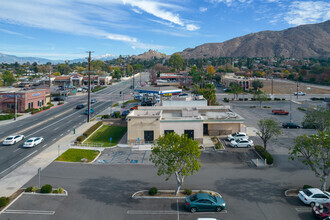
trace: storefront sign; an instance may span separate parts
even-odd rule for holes
[[[8,97],[13,98],[11,97],[15,97],[15,95],[8,95]],[[20,97],[20,95],[16,95],[16,97]]]
[[[40,93],[36,94],[31,95],[33,96],[40,96]]]

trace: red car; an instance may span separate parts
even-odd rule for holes
[[[289,113],[289,112],[282,109],[277,109],[279,110],[272,110],[272,113],[275,115],[288,115]]]
[[[324,203],[322,204],[317,204],[312,208],[312,212],[314,216],[315,216],[319,219],[324,219],[328,217],[330,217],[330,203]]]

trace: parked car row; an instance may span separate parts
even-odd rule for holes
[[[3,140],[2,144],[5,145],[13,145],[25,139],[25,136],[23,135],[12,135],[14,136],[9,136],[4,140]],[[35,146],[43,142],[45,140],[41,137],[32,137],[25,141],[23,145],[24,148],[30,148]]]

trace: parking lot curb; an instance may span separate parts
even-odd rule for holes
[[[141,190],[136,192],[130,197],[133,199],[184,199],[187,197],[185,196],[172,197],[166,196],[168,197],[156,196],[136,196],[138,193],[147,192],[150,190]],[[193,190],[191,191],[196,193],[201,191],[206,193],[215,194],[217,196],[222,198],[222,196],[218,193],[214,191],[208,190]],[[173,193],[176,191],[174,190],[158,190],[158,192]],[[181,191],[183,191],[182,189]]]
[[[299,195],[289,195],[287,194],[291,191],[297,191],[297,189],[290,189],[286,190],[284,194],[285,194],[286,197],[296,197]]]
[[[68,196],[68,194],[67,190],[65,190],[63,189],[64,194],[54,193],[44,193],[28,192],[23,192],[22,194],[26,195],[30,195],[45,196]]]
[[[25,193],[23,192],[18,196],[10,203],[1,211],[0,210],[0,215],[5,211],[16,201]]]

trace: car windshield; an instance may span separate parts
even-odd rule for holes
[[[190,197],[190,199],[192,202],[196,200],[197,200],[197,196],[195,195],[194,195]]]
[[[324,193],[325,195],[329,197],[330,197],[329,193],[325,192]]]
[[[33,142],[33,140],[28,140],[25,142]]]
[[[13,138],[14,137],[9,137],[5,140],[12,140]]]
[[[302,191],[308,196],[311,196],[312,194],[312,192],[310,190],[306,189]]]

